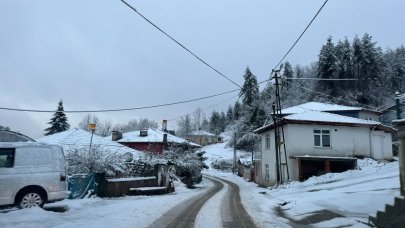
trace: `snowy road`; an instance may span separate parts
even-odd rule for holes
[[[243,228],[248,227],[255,227],[255,224],[254,224],[241,203],[239,192],[239,187],[233,183],[222,179],[211,176],[205,176],[204,178],[213,182],[213,185],[209,191],[207,191],[200,195],[190,199],[185,203],[177,206],[165,214],[159,219],[153,223],[151,227],[207,227],[208,223],[216,227],[220,226],[225,227],[239,227]]]

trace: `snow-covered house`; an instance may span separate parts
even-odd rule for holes
[[[37,139],[37,142],[41,142],[51,144],[59,145],[63,147],[65,154],[78,149],[89,150],[91,141],[92,147],[97,147],[97,149],[107,153],[115,154],[119,155],[132,154],[134,159],[140,158],[144,156],[144,153],[127,147],[103,137],[96,135],[91,136],[91,133],[81,129],[73,128],[66,131],[47,136]]]
[[[302,104],[287,108],[281,110],[282,115],[285,116],[293,114],[297,114],[306,112],[311,111],[315,111],[332,113],[341,115],[351,117],[362,119],[375,121],[379,121],[382,112],[361,108],[363,107],[353,107],[333,104],[329,104],[317,102],[309,102]]]
[[[219,143],[223,142],[223,137],[218,135],[213,134],[209,132],[202,130],[195,130],[197,131],[193,131],[187,135],[187,138],[191,141],[202,146],[203,146],[215,143]]]
[[[0,142],[35,142],[35,140],[25,135],[18,132],[13,131],[9,130],[0,130]]]
[[[286,152],[281,149],[280,158],[280,163],[288,164],[288,168],[290,180],[303,180],[311,176],[327,172],[335,172],[347,170],[356,166],[356,161],[355,157],[370,157],[376,159],[392,159],[392,146],[391,133],[394,129],[383,125],[379,122],[350,117],[327,112],[313,111],[305,109],[305,111],[290,115],[284,116],[280,122],[283,126],[285,139],[283,143],[286,147]],[[275,141],[275,125],[273,123],[255,130],[262,138],[261,168],[258,183],[265,186],[270,186],[275,184],[277,179],[276,164]],[[281,175],[285,178],[287,175],[287,165],[280,165],[281,169]]]
[[[137,150],[142,151],[157,153],[162,153],[164,150],[181,146],[187,144],[191,147],[197,148],[202,147],[198,144],[194,143],[187,140],[173,135],[167,132],[152,128],[147,128],[149,129],[145,129],[129,132],[122,134],[115,131],[112,136],[112,140],[118,143]]]

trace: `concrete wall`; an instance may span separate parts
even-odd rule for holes
[[[380,121],[380,115],[375,113],[365,111],[361,111],[359,114],[359,117],[357,118],[363,119],[367,119],[372,118],[373,121]]]

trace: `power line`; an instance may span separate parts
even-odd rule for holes
[[[235,90],[228,91],[221,93],[216,94],[198,98],[187,100],[174,102],[170,103],[155,105],[146,106],[138,107],[125,108],[115,109],[111,109],[91,110],[66,110],[63,112],[68,113],[92,113],[111,112],[115,112],[128,111],[146,109],[169,106],[192,102],[211,98],[227,94],[234,92],[239,91],[239,89],[235,89]],[[0,107],[0,110],[15,111],[27,112],[48,113],[53,113],[56,111],[54,110],[49,110],[27,109],[14,108],[4,107]]]
[[[335,97],[325,93],[319,92],[309,88],[305,87],[301,85],[296,85],[299,87],[305,90],[322,95],[326,97],[333,98],[331,99],[345,102],[348,101],[342,98]],[[363,104],[363,106],[370,108],[371,110],[375,110],[376,108],[373,106]],[[291,84],[291,82],[287,81],[286,82]]]
[[[284,80],[305,80],[322,81],[356,81],[359,79],[345,78],[285,78]]]
[[[317,12],[309,23],[301,34],[291,47],[286,53],[283,57],[274,68],[275,69],[280,65],[291,51],[299,41],[304,34],[307,30],[318,15],[321,11],[328,1],[329,0],[325,0],[325,1],[318,11]]]
[[[170,39],[177,44],[182,48],[188,52],[197,59],[204,64],[226,79],[233,84],[240,88],[242,87],[218,70],[209,64],[186,47],[163,30],[139,12],[132,6],[125,1],[126,0],[121,0],[121,1],[146,21]]]

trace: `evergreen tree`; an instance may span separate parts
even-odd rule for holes
[[[335,47],[332,41],[332,37],[330,36],[329,36],[326,44],[322,46],[320,51],[318,63],[318,70],[317,74],[319,78],[326,79],[333,78],[335,75],[337,70],[336,67],[336,62]],[[319,87],[318,89],[321,91],[325,90],[329,90],[331,94],[336,94],[336,91],[334,90],[333,83],[332,81],[319,81],[318,85]]]
[[[58,104],[58,105],[57,109],[53,115],[53,116],[48,124],[52,125],[48,128],[43,131],[47,132],[43,135],[51,135],[56,133],[61,132],[68,130],[70,126],[68,122],[68,119],[64,112],[63,103],[61,99]]]
[[[240,103],[238,102],[240,101],[237,101],[234,106],[233,115],[234,113],[234,120],[238,120],[241,116],[242,108]]]
[[[233,109],[231,105],[229,105],[228,108],[226,115],[226,123],[228,124],[232,122],[234,118],[234,114]]]
[[[337,74],[338,78],[352,78],[352,63],[353,53],[351,45],[347,37],[345,37],[344,41],[339,41],[336,46],[335,48],[336,52],[337,64]],[[351,83],[345,82],[347,83],[340,83],[338,87],[343,88],[343,84],[345,88],[349,88],[350,84]]]
[[[282,77],[285,79],[286,85],[285,83],[285,87],[288,91],[291,87],[292,81],[291,79],[293,78],[294,74],[294,73],[291,65],[287,60],[284,64]]]
[[[259,88],[257,80],[255,75],[252,74],[249,68],[247,66],[244,76],[245,81],[239,95],[242,99],[244,109],[248,109],[246,110],[251,111],[251,109],[255,104],[258,99],[259,95]]]
[[[220,127],[220,132],[224,132],[227,125],[227,120],[226,116],[224,112],[221,112]]]
[[[210,119],[210,132],[213,133],[217,134],[221,132],[221,114],[219,112],[215,111],[213,111],[211,116]]]
[[[357,35],[356,35],[353,40],[352,44],[353,54],[353,73],[356,79],[357,78],[358,79],[357,83],[357,87],[356,90],[360,90],[361,86],[361,76],[360,72],[361,68],[361,65],[364,61],[363,53],[362,48],[361,40],[359,39]]]

